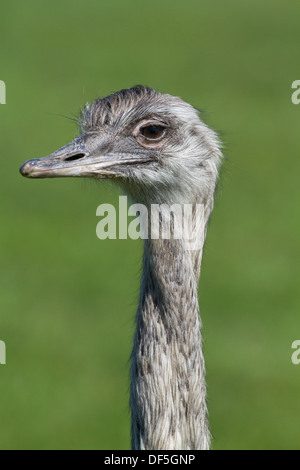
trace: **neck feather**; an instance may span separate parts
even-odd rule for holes
[[[189,250],[183,240],[171,239],[146,240],[144,252],[140,299],[137,315],[131,366],[132,449],[165,450],[209,449],[210,439],[207,421],[205,367],[202,349],[201,326],[198,302],[198,284],[203,247],[208,219],[211,209],[211,204],[206,204],[202,222],[193,221],[190,225],[190,238],[200,236],[202,241],[196,250]]]

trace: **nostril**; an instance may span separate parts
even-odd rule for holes
[[[79,154],[72,155],[69,157],[65,158],[65,161],[75,161],[81,159],[85,157],[85,154],[83,153],[77,153]]]

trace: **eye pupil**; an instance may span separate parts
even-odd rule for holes
[[[151,126],[146,126],[141,129],[141,134],[146,138],[150,140],[157,140],[159,139],[164,135],[165,129],[163,126],[155,125],[149,125]]]

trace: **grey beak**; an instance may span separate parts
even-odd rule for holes
[[[133,164],[141,164],[149,162],[149,158],[141,157],[124,153],[115,154],[108,151],[108,146],[105,137],[101,140],[94,134],[84,134],[65,146],[53,153],[43,158],[35,159],[27,161],[21,166],[20,171],[21,175],[25,177],[34,179],[43,178],[76,177],[110,178],[122,176],[122,168],[127,167]]]
[[[20,173],[27,178],[47,178],[70,177],[94,177],[98,178],[111,177],[115,176],[115,172],[113,171],[113,167],[121,163],[126,162],[126,157],[120,156],[116,156],[112,154],[105,154],[104,145],[101,152],[101,144],[96,145],[95,136],[84,134],[70,143],[53,153],[43,158],[30,160],[24,163],[20,169]]]

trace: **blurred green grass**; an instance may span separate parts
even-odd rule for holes
[[[112,0],[2,2],[0,78],[7,85],[7,104],[0,106],[1,156],[0,217],[0,337],[7,345],[7,365],[0,368],[0,449],[93,449],[129,449],[128,366],[138,294],[142,245],[133,241],[98,241],[95,234],[97,206],[103,202],[117,204],[118,193],[110,185],[66,180],[28,181],[19,177],[18,168],[26,159],[46,155],[71,140],[78,132],[73,122],[60,116],[74,116],[85,102],[119,89],[141,83],[178,96],[204,110],[204,121],[223,133],[224,150],[227,160],[222,174],[215,211],[209,230],[200,285],[200,305],[204,326],[210,418],[214,449],[299,449],[299,421],[300,367],[291,364],[291,344],[300,334],[299,261],[299,130],[300,108],[291,104],[291,82],[299,78],[298,54],[300,5],[295,2],[225,1],[168,0],[147,2]]]

